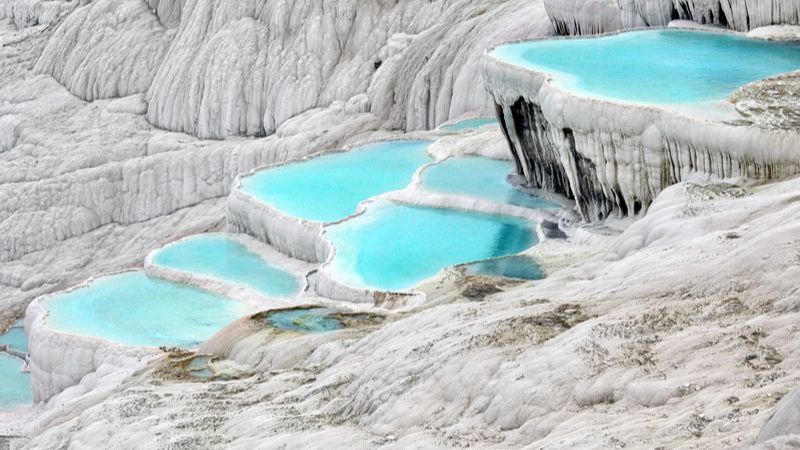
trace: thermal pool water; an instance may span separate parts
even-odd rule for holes
[[[405,290],[434,275],[443,268],[467,262],[515,254],[537,243],[537,237],[532,225],[525,220],[509,217],[445,209],[411,206],[388,202],[375,202],[363,215],[328,228],[326,234],[336,250],[335,256],[329,269],[332,274],[349,285],[392,291]]]
[[[746,38],[732,33],[664,29],[628,32],[593,38],[550,39],[515,43],[498,46],[491,53],[503,61],[526,68],[549,73],[560,87],[590,96],[653,104],[680,104],[724,100],[741,86],[774,75],[800,69],[800,44],[771,42]]]
[[[66,333],[103,338],[123,344],[139,346],[163,346],[196,347],[229,323],[252,312],[252,308],[242,303],[199,289],[150,277],[139,271],[116,274],[96,279],[81,287],[46,299],[42,305],[50,311],[46,320],[50,328]]]
[[[212,234],[197,236],[171,244],[156,252],[153,257],[154,264],[184,272],[189,272],[211,277],[252,288],[268,296],[285,297],[296,295],[300,289],[300,284],[295,276],[270,264],[235,239],[223,235]]]
[[[390,141],[364,146],[347,152],[324,155],[313,159],[259,171],[242,179],[241,190],[291,216],[312,221],[323,222],[337,221],[355,213],[360,202],[383,193],[404,188],[409,184],[414,173],[419,167],[431,161],[426,150],[430,143],[426,141]]]

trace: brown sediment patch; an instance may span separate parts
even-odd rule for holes
[[[579,304],[559,304],[553,309],[537,314],[507,318],[494,323],[493,332],[473,336],[469,342],[469,347],[499,347],[523,350],[531,345],[541,344],[572,328],[578,324],[591,318]]]
[[[183,382],[196,382],[219,381],[246,378],[252,376],[252,373],[248,371],[234,371],[226,370],[222,371],[215,369],[215,363],[223,359],[213,355],[198,354],[190,351],[173,351],[168,353],[152,374],[155,379],[166,381]]]

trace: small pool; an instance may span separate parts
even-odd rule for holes
[[[27,335],[24,330],[24,325],[22,319],[18,319],[11,327],[11,328],[4,333],[0,335],[0,345],[8,345],[13,349],[27,353],[29,351]]]
[[[536,262],[531,257],[515,255],[515,256],[485,260],[470,264],[466,266],[466,273],[472,275],[484,275],[504,277],[525,280],[536,280],[541,279],[545,276]]]
[[[521,42],[497,47],[492,54],[510,63],[552,74],[556,82],[562,87],[588,95],[637,102],[657,104],[676,104],[724,100],[742,85],[777,74],[800,69],[800,45],[750,39],[729,33],[681,30],[650,30],[629,32],[598,38],[574,38]]]
[[[331,273],[349,285],[394,291],[411,288],[446,267],[483,259],[514,254],[528,248],[537,242],[535,230],[528,222],[516,218],[442,209],[402,205],[390,202],[379,202],[372,205],[365,214],[327,229],[326,236],[334,245],[336,253],[330,267]]]
[[[30,374],[20,371],[23,367],[24,363],[19,359],[0,352],[0,409],[12,409],[29,405],[32,403],[32,396]]]
[[[153,262],[157,265],[185,272],[190,272],[215,278],[249,287],[270,296],[279,297],[289,297],[297,294],[301,287],[296,277],[269,264],[238,241],[223,235],[201,235],[168,245],[154,254]]]
[[[307,220],[322,222],[329,222],[342,219],[354,213],[359,203],[369,198],[390,191],[404,188],[409,184],[413,175],[418,168],[431,160],[427,154],[428,141],[392,141],[368,145],[346,152],[327,155],[309,160],[260,171],[253,175],[242,179],[241,190],[273,206],[287,214]]]
[[[497,125],[497,121],[495,118],[481,117],[466,119],[452,123],[443,125],[439,128],[446,131],[454,131],[454,132],[480,128],[487,125]]]
[[[337,330],[345,327],[341,321],[330,315],[336,311],[329,308],[310,308],[304,309],[300,309],[282,310],[269,314],[266,319],[269,324],[274,327],[283,330],[305,333],[316,333]]]
[[[450,158],[438,164],[429,167],[422,173],[422,186],[428,190],[456,194],[460,194],[489,200],[494,202],[538,209],[550,209],[559,207],[557,204],[514,188],[507,179],[514,169],[513,162],[497,160],[480,157],[466,157],[464,158]]]
[[[194,357],[188,365],[187,368],[187,372],[193,377],[200,379],[208,379],[212,378],[214,374],[209,365],[213,357],[205,355],[200,355]]]
[[[104,338],[124,344],[140,346],[165,346],[196,347],[230,322],[248,314],[253,310],[245,304],[195,288],[150,277],[140,271],[123,273],[100,278],[83,287],[45,300],[44,305],[49,311],[47,322],[51,328],[69,333]]]

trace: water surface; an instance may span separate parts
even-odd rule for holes
[[[528,222],[516,218],[444,209],[410,206],[387,202],[378,202],[370,207],[364,215],[328,228],[325,234],[337,250],[330,268],[332,274],[351,286],[368,287],[384,290],[401,290],[411,288],[446,267],[477,260],[514,254],[528,248],[537,242],[535,231]]]
[[[199,289],[150,277],[141,272],[127,272],[94,280],[84,287],[49,298],[43,304],[49,311],[47,322],[51,328],[73,334],[104,338],[124,344],[142,346],[167,346],[196,347],[229,323],[251,312],[251,308],[242,303]]]
[[[19,359],[0,352],[0,409],[11,409],[28,405],[32,403],[32,396],[30,374],[21,372],[24,363]]]
[[[729,33],[680,30],[649,30],[630,32],[598,38],[572,38],[523,42],[499,46],[492,53],[501,59],[520,66],[550,73],[562,87],[588,95],[637,102],[656,104],[675,104],[724,100],[742,85],[777,74],[800,69],[800,44],[771,42],[745,38]]]
[[[462,131],[472,129],[476,129],[488,125],[497,125],[497,121],[495,118],[483,117],[479,117],[475,118],[466,119],[443,125],[440,128],[447,131]]]
[[[297,278],[291,274],[273,266],[239,242],[223,235],[201,235],[171,244],[154,254],[153,261],[157,265],[185,272],[190,272],[215,278],[252,288],[269,296],[286,297],[298,294],[300,287]]]
[[[19,318],[11,327],[11,328],[4,333],[0,335],[0,345],[7,344],[12,348],[24,352],[28,352],[28,340],[24,328],[23,320]]]
[[[267,322],[274,327],[284,330],[306,333],[314,333],[337,330],[344,327],[342,323],[335,318],[329,315],[335,311],[329,308],[310,308],[308,309],[297,309],[280,311],[270,314],[267,318]]]
[[[559,208],[557,204],[514,188],[508,181],[508,177],[512,172],[514,167],[512,162],[479,157],[467,157],[463,158],[450,158],[438,164],[428,167],[422,174],[422,184],[425,189],[439,192],[465,195],[484,199],[503,204],[508,204],[536,209]]]
[[[515,255],[507,257],[492,259],[477,262],[466,266],[466,274],[472,274],[487,275],[526,280],[537,280],[543,278],[544,276],[537,263],[531,258],[526,256]]]
[[[357,206],[362,201],[389,191],[405,188],[409,184],[414,173],[419,167],[430,161],[426,151],[430,143],[426,141],[393,141],[369,145],[346,152],[327,155],[309,160],[260,171],[253,175],[242,179],[242,190],[290,215],[311,221],[328,222],[342,219],[356,212]]]

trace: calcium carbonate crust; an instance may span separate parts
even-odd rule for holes
[[[393,292],[351,286],[342,282],[328,270],[335,256],[335,247],[325,236],[325,228],[352,220],[366,213],[372,203],[383,201],[391,201],[404,204],[518,217],[528,221],[535,226],[540,241],[547,238],[537,225],[541,220],[554,218],[552,213],[458,195],[432,193],[421,189],[421,177],[425,169],[455,155],[465,155],[459,146],[450,148],[435,141],[430,145],[439,149],[428,153],[436,156],[438,161],[424,165],[415,172],[408,186],[403,189],[387,192],[360,202],[353,214],[339,220],[324,223],[307,220],[288,215],[277,208],[246,193],[241,188],[241,178],[237,178],[228,202],[228,231],[246,233],[290,256],[321,265],[307,276],[309,284],[318,295],[335,300],[372,304],[392,308],[423,304],[425,300],[425,294],[416,290]],[[472,153],[488,157],[494,155],[493,146],[477,149]],[[404,141],[427,137],[418,133],[404,136]],[[251,176],[259,171],[277,167],[274,165],[255,170],[244,176]],[[361,146],[382,141],[372,141],[357,144]]]
[[[555,30],[560,34],[573,35],[586,35],[607,33],[630,28],[666,26],[670,22],[676,20],[693,21],[702,24],[716,25],[743,32],[762,26],[787,24],[792,25],[800,24],[800,4],[793,0],[544,0],[544,6]]]
[[[269,296],[255,289],[219,278],[176,269],[160,265],[154,261],[156,254],[172,245],[198,237],[190,236],[169,244],[161,249],[155,250],[147,255],[144,264],[144,272],[151,276],[203,289],[249,305],[259,309],[289,302],[291,298]],[[290,258],[270,247],[246,235],[225,233],[203,233],[202,237],[215,236],[221,236],[234,241],[246,247],[249,251],[259,256],[264,262],[289,273],[295,278],[300,288],[299,293],[307,291],[308,285],[306,278],[308,272],[314,269],[314,265],[295,259]]]
[[[101,338],[71,334],[52,329],[47,325],[48,310],[43,304],[50,296],[45,296],[36,299],[29,304],[25,316],[25,328],[29,343],[31,383],[34,403],[45,402],[66,389],[79,384],[83,378],[100,370],[107,372],[114,371],[129,374],[141,367],[154,357],[160,354],[160,350],[151,347],[129,346]],[[91,279],[64,292],[69,292],[83,287],[91,283]]]
[[[781,179],[800,173],[800,155],[795,151],[800,145],[800,134],[699,118],[667,109],[582,96],[559,87],[548,74],[510,64],[493,55],[491,48],[486,51],[482,64],[487,89],[493,97],[502,128],[518,169],[533,187],[554,191],[574,199],[584,220],[597,221],[610,216],[634,216],[645,212],[648,206],[664,188],[698,174],[721,178],[743,178],[764,181]]]

